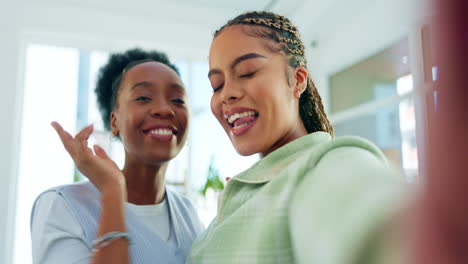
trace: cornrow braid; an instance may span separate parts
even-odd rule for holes
[[[242,14],[229,21],[217,31],[215,33],[214,37],[221,33],[227,27],[240,24],[247,25],[257,26],[268,29],[268,31],[255,31],[248,33],[258,37],[270,39],[281,45],[281,50],[285,53],[288,58],[288,63],[290,67],[295,68],[301,66],[307,68],[307,62],[305,54],[305,49],[298,30],[286,17],[271,12],[261,11],[255,11]],[[299,110],[300,116],[308,133],[320,131],[327,132],[334,137],[334,129],[329,121],[323,106],[321,98],[315,85],[311,78],[308,77],[306,90],[301,95],[299,101]]]

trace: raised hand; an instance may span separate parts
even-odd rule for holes
[[[125,180],[123,174],[115,162],[110,159],[102,148],[97,145],[93,145],[94,153],[88,146],[88,139],[93,131],[93,125],[89,125],[82,130],[74,137],[69,133],[63,129],[59,123],[54,121],[51,124],[58,134],[65,148],[72,158],[78,169],[84,175],[102,192],[106,190],[113,191],[121,191],[122,195],[126,196]]]

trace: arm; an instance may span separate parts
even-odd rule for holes
[[[290,224],[291,234],[295,256],[299,263],[315,263],[328,264],[351,263],[388,263],[389,258],[401,256],[401,252],[392,246],[394,244],[387,235],[396,229],[395,220],[402,201],[405,188],[401,177],[375,156],[366,150],[354,147],[341,147],[333,150],[324,155],[315,167],[310,170],[299,185],[292,200],[290,215]]]
[[[122,191],[118,190],[119,186],[114,189],[111,188],[105,189],[101,192],[101,214],[97,236],[98,238],[110,232],[126,232],[125,214],[124,205],[126,199]],[[126,239],[118,239],[94,254],[92,263],[97,264],[105,263],[124,264],[129,263],[128,242]]]
[[[124,204],[126,200],[127,191],[124,178],[122,173],[118,167],[106,154],[103,149],[96,145],[94,147],[94,153],[87,145],[87,141],[93,130],[93,126],[88,126],[80,132],[74,137],[67,132],[57,123],[53,121],[52,125],[56,130],[65,148],[72,158],[80,171],[89,178],[92,183],[101,191],[101,214],[97,237],[100,237],[110,232],[126,232]],[[114,241],[94,254],[92,258],[92,263],[97,264],[111,263],[116,264],[129,264],[128,241],[122,238]]]

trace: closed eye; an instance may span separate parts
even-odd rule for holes
[[[213,89],[213,91],[214,93],[218,91],[223,88],[224,84],[225,83],[222,84],[216,88]]]
[[[250,73],[241,75],[238,77],[245,78],[252,77],[256,72],[252,72]]]
[[[147,101],[151,100],[151,98],[144,96],[139,96],[141,97],[138,97],[134,100],[137,101],[144,101],[142,102]]]

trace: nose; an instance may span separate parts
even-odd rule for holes
[[[227,82],[225,82],[225,83],[222,90],[221,88],[221,99],[224,104],[231,104],[239,100],[243,97],[243,93],[241,88],[239,87],[237,87]]]
[[[158,100],[154,100],[151,106],[150,113],[153,117],[167,118],[175,116],[175,113],[170,102],[165,99],[161,98]]]

